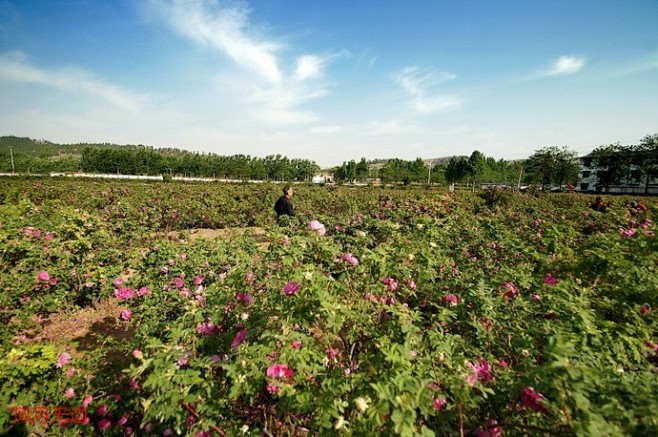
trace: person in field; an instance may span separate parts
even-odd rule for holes
[[[632,215],[637,215],[647,211],[647,207],[642,202],[632,201],[631,203],[630,201],[629,209]]]
[[[603,200],[601,196],[598,196],[595,198],[595,202],[590,205],[590,208],[594,210],[595,211],[602,212],[606,212],[608,208],[608,206]]]
[[[283,195],[279,197],[274,206],[274,209],[277,215],[277,221],[281,222],[283,217],[287,218],[295,216],[295,211],[291,199],[293,195],[293,189],[287,184],[283,189]]]

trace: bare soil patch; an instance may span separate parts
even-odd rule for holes
[[[72,313],[55,313],[42,320],[40,329],[36,332],[30,332],[24,333],[34,341],[38,342],[45,341],[50,341],[58,343],[74,341],[78,343],[77,350],[90,350],[98,347],[108,336],[117,339],[132,339],[132,332],[124,328],[125,324],[120,322],[119,315],[123,308],[119,306],[118,300],[114,298],[107,298],[87,307],[78,310]]]
[[[191,242],[200,239],[214,240],[215,239],[229,239],[237,237],[245,237],[253,239],[259,247],[266,249],[270,242],[265,228],[259,227],[232,227],[234,228],[214,229],[200,228],[181,231],[172,231],[165,234],[163,237],[171,241],[182,242]]]

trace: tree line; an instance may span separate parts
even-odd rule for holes
[[[435,163],[427,163],[420,158],[410,161],[399,159],[368,161],[364,158],[359,161],[350,160],[332,169],[334,179],[339,182],[371,181],[378,179],[385,183],[491,183],[508,185],[527,184],[539,184],[545,186],[575,184],[578,180],[581,160],[598,168],[599,186],[615,185],[624,181],[644,184],[645,192],[652,180],[658,177],[658,134],[646,135],[638,145],[624,146],[617,144],[600,147],[580,159],[576,152],[565,147],[547,147],[537,150],[528,159],[512,161],[488,157],[476,149],[470,156],[454,156]],[[269,155],[263,158],[244,155],[225,156],[172,149],[157,149],[140,145],[119,146],[110,144],[88,144],[64,145],[15,137],[0,137],[0,171],[7,172],[15,170],[24,173],[70,172],[82,170],[86,172],[157,175],[178,175],[235,179],[308,181],[321,170],[315,162],[305,159],[290,159],[281,155]],[[10,158],[10,147],[13,151]]]
[[[0,172],[16,172],[32,174],[44,174],[54,172],[77,172],[125,174],[138,175],[163,175],[253,180],[308,181],[321,170],[315,162],[305,159],[290,159],[279,154],[267,156],[263,158],[240,154],[229,156],[184,151],[179,149],[157,149],[141,145],[120,146],[109,144],[91,144],[59,145],[48,142],[15,137],[0,137]]]
[[[82,150],[81,169],[86,172],[133,174],[156,175],[181,175],[195,177],[208,177],[247,180],[292,180],[301,181],[310,180],[321,169],[315,162],[304,159],[292,159],[279,155],[270,155],[263,158],[240,154],[229,156],[195,153],[191,152],[182,154],[168,154],[149,148],[120,149],[116,148],[106,149],[87,147]]]
[[[336,181],[366,181],[378,178],[384,183],[434,183],[438,184],[451,183],[470,183],[491,182],[503,184],[515,184],[524,170],[522,161],[509,161],[487,157],[477,150],[469,156],[454,156],[441,162],[427,163],[420,158],[410,161],[395,158],[387,161],[380,167],[369,166],[364,157],[358,163],[352,160],[334,168],[333,173]]]
[[[599,186],[615,185],[625,181],[644,184],[646,193],[650,182],[658,177],[658,134],[646,135],[639,144],[630,146],[612,145],[600,147],[580,159],[576,152],[566,147],[551,146],[538,149],[528,158],[524,160],[509,161],[486,156],[476,149],[470,156],[455,156],[434,164],[427,163],[420,158],[412,161],[397,159],[390,159],[381,166],[375,167],[363,158],[358,162],[353,160],[345,162],[333,169],[335,180],[343,182],[359,182],[371,181],[378,177],[383,183],[437,183],[441,184],[460,183],[491,183],[511,186],[532,184],[544,187],[559,186],[578,183],[582,160],[587,167],[598,167]]]

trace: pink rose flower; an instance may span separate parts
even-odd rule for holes
[[[359,265],[359,261],[352,253],[348,253],[343,256],[343,259],[351,265],[355,267]]]
[[[544,279],[544,284],[547,285],[556,285],[558,281],[557,280],[557,279],[553,277],[550,273],[547,273]]]
[[[439,398],[435,398],[433,402],[434,408],[436,411],[440,410],[445,406],[447,402],[445,399]]]
[[[37,279],[42,282],[46,282],[50,281],[50,276],[48,272],[43,270],[39,272],[37,276]]]
[[[111,425],[111,420],[107,418],[103,418],[98,422],[98,426],[100,430],[107,430]]]
[[[82,407],[86,409],[90,404],[93,400],[93,396],[89,395],[84,397],[82,404]]]
[[[233,340],[231,344],[231,348],[234,349],[240,346],[241,344],[245,339],[248,333],[246,329],[241,329],[236,335]]]
[[[296,341],[292,341],[291,346],[294,349],[300,349],[302,344],[301,340],[294,340]]]
[[[503,294],[506,300],[508,300],[511,298],[515,297],[518,292],[518,288],[514,283],[510,282],[504,282],[500,284],[500,290],[505,293]]]
[[[308,227],[310,231],[317,233],[319,236],[323,236],[326,234],[326,230],[325,225],[316,220],[314,220],[310,222]]]
[[[124,321],[128,321],[131,320],[132,316],[132,311],[129,309],[126,309],[122,310],[120,315],[121,317]]]
[[[70,361],[71,357],[70,353],[64,352],[59,356],[56,366],[57,368],[61,368]]]
[[[548,401],[542,394],[535,392],[534,388],[530,387],[525,387],[522,391],[520,397],[521,401],[525,407],[547,414],[550,412],[542,403]]]
[[[451,293],[443,297],[443,301],[451,306],[455,306],[458,304],[458,300],[456,296],[455,295]]]
[[[283,289],[284,294],[288,296],[291,296],[296,295],[300,287],[300,284],[294,281],[290,281],[285,284],[285,285]]]
[[[274,364],[268,368],[266,372],[267,376],[273,378],[283,378],[290,379],[294,375],[294,371],[285,364]]]

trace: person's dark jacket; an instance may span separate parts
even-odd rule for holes
[[[295,216],[295,212],[291,200],[285,196],[281,196],[275,203],[274,209],[278,217],[283,216],[281,215]]]

